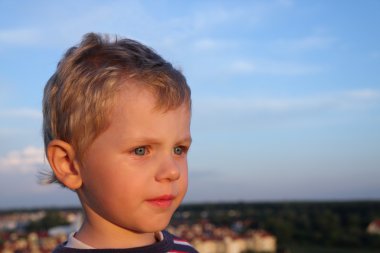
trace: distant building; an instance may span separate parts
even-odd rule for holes
[[[261,252],[276,252],[276,237],[275,237],[271,234],[263,230],[257,230],[253,232],[252,237],[252,245],[248,248],[254,251]]]
[[[197,250],[202,253],[225,253],[226,251],[224,242],[222,240],[214,239],[194,239],[192,243]]]
[[[370,234],[376,235],[380,235],[380,219],[376,220],[375,220],[370,223],[367,228],[367,233]]]
[[[226,236],[223,239],[219,238],[212,238],[204,239],[197,238],[192,241],[193,244],[198,251],[204,253],[240,253],[248,250],[258,252],[276,252],[276,238],[269,233],[263,230],[251,231],[249,236],[240,237],[236,237]]]
[[[225,242],[225,252],[228,253],[240,253],[249,249],[248,247],[248,243],[250,239],[246,238],[232,238],[228,237],[224,240]]]

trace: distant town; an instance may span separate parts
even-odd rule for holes
[[[183,205],[177,210],[167,230],[189,241],[202,253],[238,253],[261,252],[330,252],[329,249],[344,250],[335,252],[380,252],[380,201],[362,201],[360,202],[296,202],[264,203],[232,203]],[[78,230],[83,219],[82,213],[79,208],[48,208],[44,209],[12,210],[0,210],[0,253],[16,253],[23,252],[40,253],[51,252],[60,243],[64,242],[69,234]]]

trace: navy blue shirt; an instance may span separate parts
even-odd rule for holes
[[[52,253],[81,253],[79,252],[88,253],[92,253],[90,252],[99,253],[158,253],[178,252],[185,253],[199,253],[196,249],[187,242],[173,235],[166,231],[163,231],[163,240],[159,242],[146,246],[132,248],[122,249],[78,249],[65,247],[65,243],[58,246]]]

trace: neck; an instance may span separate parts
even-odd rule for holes
[[[114,248],[131,248],[145,246],[150,245],[156,242],[155,235],[153,232],[145,233],[141,233],[126,229],[104,219],[94,212],[90,213],[86,212],[86,217],[82,226],[79,231],[75,234],[75,238],[88,245],[92,247],[97,249]]]

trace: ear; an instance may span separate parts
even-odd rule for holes
[[[47,157],[50,165],[56,177],[60,182],[71,190],[75,190],[81,187],[82,183],[80,172],[80,167],[78,162],[75,157],[75,152],[72,146],[66,142],[59,140],[55,139],[50,142],[47,148]]]

